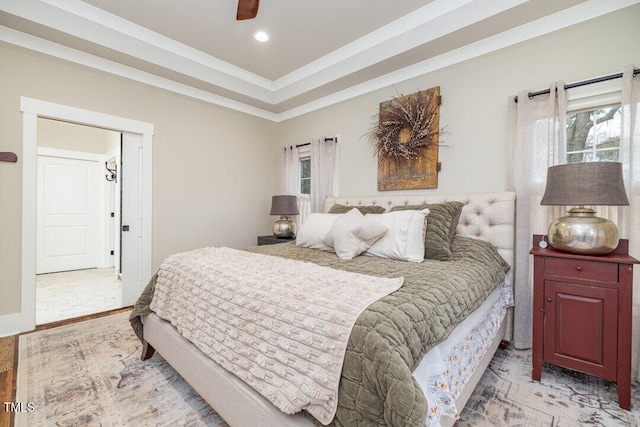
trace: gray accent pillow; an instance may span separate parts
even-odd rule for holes
[[[380,206],[371,205],[367,206],[351,206],[338,204],[334,204],[330,209],[328,213],[333,214],[342,214],[346,213],[355,208],[357,208],[363,215],[370,214],[379,214],[384,213],[386,209],[384,207]]]
[[[425,238],[425,258],[443,261],[448,261],[451,256],[450,244],[458,224],[462,209],[465,205],[465,202],[455,201],[435,204],[407,205],[391,207],[390,211],[407,210],[421,210],[427,208],[431,211],[427,217],[427,230]]]

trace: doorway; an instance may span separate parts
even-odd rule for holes
[[[122,288],[115,262],[116,247],[120,248],[119,220],[120,200],[118,173],[121,156],[121,133],[109,130],[42,118],[38,118],[37,159],[36,325],[77,317],[122,307]]]
[[[23,114],[23,150],[22,154],[23,174],[22,267],[22,298],[20,320],[20,331],[25,332],[35,329],[36,230],[37,190],[37,148],[38,118],[46,118],[71,123],[107,129],[122,133],[123,162],[129,165],[123,178],[122,195],[123,200],[122,223],[128,225],[128,232],[122,234],[122,307],[133,305],[152,275],[151,242],[152,173],[151,148],[154,125],[130,119],[29,98],[21,97],[21,110]]]

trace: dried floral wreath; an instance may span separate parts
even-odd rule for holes
[[[401,160],[415,158],[432,145],[437,143],[437,137],[441,133],[439,129],[432,129],[437,113],[438,103],[431,101],[431,94],[426,99],[420,96],[421,92],[406,97],[401,95],[391,100],[385,110],[385,115],[375,122],[368,133],[368,138],[371,144],[375,155],[385,159]]]

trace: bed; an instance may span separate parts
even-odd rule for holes
[[[493,193],[382,195],[363,197],[331,197],[326,200],[325,213],[338,207],[347,212],[353,208],[376,207],[385,211],[417,210],[427,204],[433,208],[427,215],[437,215],[436,205],[459,202],[462,207],[454,221],[457,225],[449,236],[453,262],[430,259],[422,263],[394,261],[392,277],[405,270],[409,282],[370,306],[358,319],[345,356],[336,418],[331,421],[331,425],[453,425],[456,415],[461,411],[500,343],[510,338],[510,311],[505,314],[505,307],[511,303],[510,281],[514,256],[514,226],[515,194],[508,192]],[[369,325],[363,320],[376,311],[383,301],[395,298],[413,286],[412,277],[428,277],[418,268],[446,269],[468,262],[463,260],[456,264],[459,254],[473,250],[485,254],[489,245],[504,263],[500,278],[497,270],[492,273],[492,287],[483,291],[481,301],[464,302],[466,297],[455,296],[469,306],[465,318],[439,329],[425,355],[416,349],[413,355],[401,355],[411,367],[410,378],[397,382],[390,382],[389,391],[399,402],[388,403],[385,396],[368,396],[367,387],[379,388],[388,379],[372,381],[369,377],[361,380],[375,385],[354,385],[357,389],[343,393],[343,389],[350,389],[354,380],[350,370],[371,375],[363,367],[365,362],[353,360],[355,338],[364,328],[376,329],[383,313]],[[157,351],[231,426],[310,426],[322,424],[305,413],[286,414],[238,377],[216,363],[168,322],[149,310],[143,302],[135,310],[131,320],[138,319],[143,331],[135,328],[143,340],[143,360]],[[333,268],[358,272],[367,271],[374,276],[378,266],[386,266],[391,263],[374,256],[360,256],[351,261],[340,260],[333,252],[297,247],[293,242],[265,247],[246,248],[246,252],[285,258],[296,257]],[[358,414],[358,405],[370,398],[381,400],[380,418],[374,422],[371,414]],[[482,336],[476,344],[468,345],[473,336]],[[455,393],[441,390],[451,388],[455,383]],[[486,318],[492,310],[494,317],[490,321]],[[467,349],[461,356],[458,352],[462,348]],[[406,336],[416,335],[412,330]],[[423,331],[416,325],[415,331]]]

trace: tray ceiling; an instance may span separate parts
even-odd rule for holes
[[[280,121],[465,60],[635,4],[640,0],[398,0],[261,0],[257,18],[245,21],[235,21],[236,0],[0,0],[0,40],[89,66],[209,102],[276,121]],[[267,31],[271,39],[265,43],[256,42],[252,35],[259,30]]]

